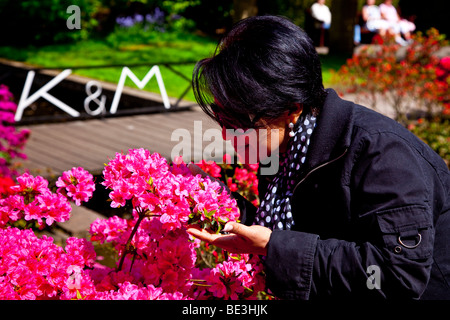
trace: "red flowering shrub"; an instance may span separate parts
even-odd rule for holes
[[[446,93],[442,98],[442,102],[444,107],[443,114],[446,116],[450,116],[450,96],[448,88],[450,83],[450,56],[446,56],[441,59],[436,69],[436,74],[437,78],[436,81],[441,84],[442,88],[445,89],[446,87]]]
[[[419,32],[413,38],[413,43],[406,48],[406,53],[403,59],[398,58],[400,45],[389,42],[377,46],[371,45],[363,47],[358,54],[354,54],[347,62],[335,75],[334,80],[336,87],[340,93],[353,93],[359,96],[363,96],[371,100],[371,107],[375,107],[380,98],[387,101],[396,113],[397,120],[406,124],[408,111],[413,107],[424,106],[426,111],[432,114],[448,114],[450,110],[449,81],[449,57],[440,59],[434,54],[443,46],[448,45],[448,41],[435,29],[430,29],[425,36]]]
[[[225,155],[223,158],[223,164],[218,164],[213,161],[207,161],[203,160],[197,164],[201,169],[213,177],[220,179],[222,181],[227,185],[231,192],[238,192],[249,201],[253,203],[255,206],[259,206],[258,181],[257,175],[259,164],[243,164],[239,161],[237,165],[231,165],[231,159],[230,155]]]
[[[10,177],[1,177],[0,175],[0,199],[1,199],[11,194],[12,194],[12,190],[10,190],[10,187],[14,185],[16,185],[15,184],[14,180]]]

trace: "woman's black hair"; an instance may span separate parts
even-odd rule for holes
[[[213,57],[204,59],[198,62],[194,70],[192,83],[195,97],[203,111],[222,125],[227,124],[242,128],[251,128],[259,118],[263,118],[269,121],[280,118],[286,111],[295,111],[297,102],[302,104],[304,112],[319,113],[326,96],[322,81],[322,76],[320,60],[310,37],[300,28],[286,18],[275,16],[257,16],[241,20],[233,28],[220,42]],[[249,115],[256,117],[250,120]]]

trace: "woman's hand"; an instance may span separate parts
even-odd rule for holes
[[[190,226],[187,230],[188,233],[197,238],[233,253],[240,253],[264,255],[267,255],[267,247],[272,231],[265,227],[255,225],[249,226],[234,222],[228,222],[222,231],[230,234],[218,234],[214,232],[203,229],[197,226]],[[198,166],[192,163],[188,164],[188,167],[193,175],[199,174],[203,177],[209,177],[212,181],[216,181],[221,185],[222,189],[227,191],[231,195],[229,188],[221,181],[210,176]]]
[[[267,247],[272,231],[265,227],[255,225],[249,226],[234,222],[230,222],[225,225],[223,232],[229,232],[229,234],[219,234],[202,229],[197,226],[190,226],[187,230],[188,233],[197,238],[233,253],[241,253],[263,255],[267,255]]]

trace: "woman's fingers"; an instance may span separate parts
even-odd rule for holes
[[[270,239],[271,234],[271,230],[267,228],[259,226],[246,226],[239,223],[229,222],[222,231],[229,232],[227,235],[219,234],[200,228],[197,226],[190,226],[187,230],[188,233],[197,238],[233,253],[243,253],[265,255],[267,254],[267,245]]]
[[[187,232],[191,235],[200,240],[210,243],[211,243],[218,238],[216,237],[221,235],[219,235],[201,228],[199,226],[193,225],[195,226],[190,226],[187,228]]]

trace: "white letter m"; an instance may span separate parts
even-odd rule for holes
[[[159,67],[155,65],[151,68],[142,81],[139,80],[135,75],[128,67],[124,67],[122,71],[113,101],[111,107],[110,111],[113,115],[117,111],[118,105],[127,76],[142,90],[145,86],[153,76],[156,76],[157,81],[163,101],[165,109],[170,109],[170,103],[165,88],[160,71]]]

